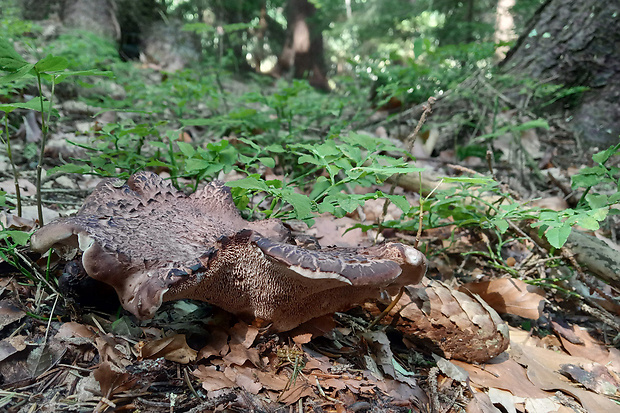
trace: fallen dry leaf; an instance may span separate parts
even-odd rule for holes
[[[27,314],[21,309],[10,299],[4,299],[0,301],[0,330],[8,325],[20,320]]]
[[[93,372],[94,377],[100,385],[102,395],[109,399],[113,394],[131,389],[138,379],[132,377],[129,373],[123,371],[108,362],[102,362]]]
[[[6,338],[0,341],[0,362],[6,359],[14,354],[24,350],[26,347],[25,340],[26,336],[18,335],[12,337]]]
[[[131,350],[126,341],[117,339],[117,338],[110,334],[100,335],[95,338],[95,345],[99,354],[101,362],[108,361],[117,367],[121,367],[123,368],[134,363],[131,359]]]
[[[493,405],[488,395],[488,394],[480,392],[473,390],[473,397],[467,405],[466,410],[467,413],[501,413],[501,411]]]
[[[562,336],[559,337],[564,348],[570,355],[580,357],[603,364],[608,364],[610,361],[610,352],[606,347],[591,337],[587,330],[579,326],[572,326],[572,331],[577,340],[570,340]],[[570,341],[578,341],[575,343]]]
[[[545,300],[544,295],[544,291],[537,287],[527,284],[521,280],[510,278],[504,278],[483,282],[475,282],[462,285],[459,290],[465,292],[479,295],[485,302],[499,313],[502,314],[508,313],[531,319],[538,319],[542,312]]]
[[[310,333],[301,333],[299,334],[291,335],[291,340],[292,338],[293,342],[299,346],[306,344],[310,342],[314,334]]]
[[[246,368],[239,366],[230,366],[225,368],[224,374],[227,378],[235,383],[240,387],[249,392],[253,394],[258,394],[263,388],[263,386],[256,375],[254,374],[255,370],[254,369]]]
[[[210,366],[200,365],[191,373],[201,381],[203,389],[210,392],[220,390],[222,389],[235,387],[235,383],[227,377],[223,372],[218,370],[215,366]]]
[[[163,357],[167,360],[184,364],[195,361],[197,357],[197,352],[187,345],[185,334],[175,334],[175,335],[151,341],[146,343],[140,347],[140,356],[143,358],[148,358],[153,359]]]
[[[260,330],[255,326],[247,324],[243,322],[239,322],[230,329],[231,343],[239,343],[248,349],[252,345]]]
[[[550,394],[543,391],[528,380],[526,370],[519,364],[515,361],[506,357],[501,360],[493,360],[483,366],[463,362],[455,360],[451,362],[469,372],[471,382],[477,389],[494,388],[510,391],[513,395],[518,397],[547,398]]]
[[[222,356],[226,355],[229,351],[229,343],[228,345],[229,334],[223,330],[216,329],[211,330],[208,338],[207,339],[207,343],[198,353],[197,360],[207,359],[213,356]]]
[[[582,358],[557,352],[544,348],[532,346],[525,346],[514,343],[511,343],[510,356],[521,365],[525,366],[527,370],[527,376],[530,382],[541,390],[552,391],[560,390],[576,398],[588,412],[606,412],[617,411],[618,407],[610,400],[603,396],[579,388],[571,383],[560,373],[562,364],[579,363],[588,362]]]
[[[83,338],[94,339],[96,333],[89,326],[75,322],[67,322],[62,324],[55,336],[55,337],[60,338]]]
[[[255,348],[246,348],[243,344],[230,342],[230,351],[223,359],[226,364],[234,364],[240,366],[244,365],[246,361],[250,361],[254,366],[260,367],[262,364],[260,360],[260,356],[258,350]]]
[[[596,363],[592,363],[583,367],[573,364],[566,364],[562,365],[561,372],[576,382],[580,383],[586,388],[597,393],[611,396],[616,394],[618,390],[618,384],[605,367]]]

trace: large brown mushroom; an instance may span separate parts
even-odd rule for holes
[[[83,251],[82,263],[87,274],[114,287],[124,308],[140,318],[151,318],[164,300],[193,299],[206,301],[239,316],[259,318],[272,323],[273,329],[280,331],[291,329],[312,318],[350,308],[367,300],[379,297],[383,289],[394,295],[401,286],[418,283],[426,271],[426,260],[422,253],[412,247],[398,243],[389,243],[374,247],[353,249],[330,248],[311,251],[288,243],[290,234],[281,221],[274,219],[250,222],[243,219],[233,202],[229,189],[220,182],[213,182],[188,197],[154,173],[142,172],[131,176],[126,184],[113,179],[102,181],[75,216],[59,219],[38,230],[31,238],[31,249],[42,253],[51,248],[76,247]]]

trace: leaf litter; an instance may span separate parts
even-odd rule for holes
[[[451,356],[450,360],[439,356],[423,361],[428,349],[416,343],[414,330],[425,326],[425,319],[410,312],[416,308],[429,319],[427,327],[453,323],[467,331],[478,325],[478,333],[496,324],[482,321],[490,306],[499,313],[535,320],[543,313],[544,293],[539,289],[512,277],[462,284],[459,292],[440,283],[428,283],[424,288],[410,289],[378,330],[366,331],[361,327],[380,311],[375,304],[369,304],[345,317],[318,319],[287,334],[269,334],[257,327],[239,321],[226,328],[227,317],[214,312],[205,326],[197,327],[190,316],[203,304],[182,303],[168,307],[154,326],[123,318],[115,320],[93,314],[74,321],[63,321],[65,314],[51,321],[48,343],[36,345],[45,337],[46,322],[26,316],[35,301],[21,294],[10,278],[2,277],[3,295],[0,302],[1,330],[6,337],[1,341],[0,352],[4,357],[1,369],[5,390],[14,392],[4,405],[11,406],[11,401],[23,400],[44,410],[52,408],[105,411],[121,406],[168,409],[174,405],[177,411],[213,407],[276,409],[278,405],[295,405],[301,400],[305,406],[320,406],[325,411],[343,411],[361,401],[377,411],[403,411],[433,406],[431,385],[455,400],[439,400],[439,406],[469,399],[467,411],[491,411],[489,406],[501,406],[508,412],[568,411],[556,391],[570,396],[588,411],[614,411],[618,406],[608,398],[618,395],[620,371],[619,352],[602,345],[578,325],[554,321],[556,335],[555,348],[520,329],[511,327],[510,349],[482,365],[458,361],[447,347],[439,352]],[[429,364],[438,365],[437,382],[429,383]],[[52,305],[49,299],[42,298],[43,307]],[[426,302],[415,307],[406,300]],[[24,226],[22,221],[8,219],[16,225]]]

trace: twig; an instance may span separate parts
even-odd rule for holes
[[[14,252],[23,262],[27,264],[32,273],[42,282],[53,292],[60,295],[59,291],[51,284],[41,272],[37,264],[32,261],[31,259],[20,252],[16,249]]]
[[[405,140],[409,154],[413,151],[413,146],[416,140],[420,130],[427,118],[432,112],[432,106],[436,101],[436,97],[430,96],[427,101],[427,104],[423,105],[423,112],[414,130]],[[388,208],[390,202],[389,198],[386,198],[384,203],[381,217],[379,221],[377,236],[382,232],[383,228],[382,224],[387,214]],[[397,175],[392,184],[389,192],[392,196],[399,180],[400,175]],[[422,186],[420,181],[420,196],[422,192]],[[405,161],[404,155],[401,160]]]
[[[536,248],[542,255],[547,255],[547,251],[542,247],[527,234],[515,224],[511,221],[507,220],[508,223],[511,228],[518,234],[522,237],[528,239]]]
[[[368,327],[368,330],[372,329],[375,325],[387,315],[396,305],[401,298],[404,293],[405,287],[401,287],[398,294],[397,295],[383,312],[376,317],[371,323]]]
[[[620,324],[615,318],[612,314],[597,305],[595,306],[599,308],[595,308],[583,302],[580,307],[585,312],[596,318],[605,324],[611,327],[620,333]]]
[[[452,164],[446,164],[447,167],[458,171],[463,172],[474,175],[482,175],[482,174],[469,168],[460,165]]]
[[[440,404],[439,399],[438,384],[437,379],[439,372],[439,368],[433,366],[429,371],[428,377],[427,378],[427,382],[430,392],[431,411],[435,412],[439,411]]]
[[[200,399],[200,397],[194,388],[192,384],[187,371],[187,367],[186,366],[183,370],[184,376],[184,380],[186,384],[190,390],[194,397]]]
[[[56,295],[54,303],[48,319],[48,323],[47,325],[43,343],[41,344],[45,347],[48,337],[50,328],[53,315],[58,301],[59,295]]]
[[[334,398],[330,397],[331,396],[326,395],[321,386],[319,382],[318,377],[315,377],[315,379],[316,385],[320,395],[330,401],[334,403],[341,404],[343,404],[343,402]]]
[[[432,107],[437,99],[432,96],[427,99],[427,104],[423,105],[423,112],[418,123],[415,128],[413,132],[405,139],[405,143],[408,143],[407,147],[409,152],[411,153],[416,140],[418,136],[419,131],[426,121],[427,117],[432,113]]]

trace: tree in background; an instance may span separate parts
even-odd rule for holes
[[[620,27],[618,23],[618,3],[593,0],[574,2],[567,0],[549,0],[540,7],[531,23],[521,35],[516,44],[501,64],[504,73],[530,77],[539,81],[541,87],[548,82],[563,88],[557,92],[568,95],[550,108],[555,113],[568,119],[584,141],[606,146],[617,143],[620,132],[620,108],[618,104],[620,96]],[[571,88],[588,88],[577,100],[571,96]]]
[[[327,68],[325,62],[322,28],[324,21],[320,20],[315,5],[307,0],[289,0],[287,4],[287,35],[276,65],[270,74],[278,78],[292,69],[294,78],[300,79],[307,78],[310,84],[318,89],[329,91],[330,88],[327,81]]]

